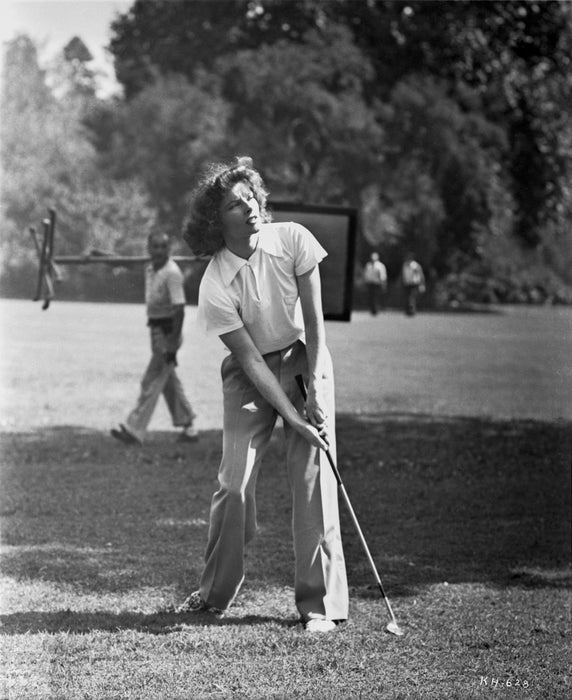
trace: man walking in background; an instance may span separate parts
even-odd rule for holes
[[[168,236],[163,233],[152,233],[148,240],[148,249],[151,260],[145,271],[145,297],[147,309],[148,325],[150,329],[152,357],[141,382],[141,391],[135,407],[122,425],[111,430],[111,435],[116,439],[127,444],[142,444],[150,421],[160,395],[164,396],[174,425],[183,429],[179,436],[180,441],[196,441],[199,437],[193,425],[195,415],[186,397],[181,383],[175,371],[177,364],[176,355],[181,344],[185,302],[182,273],[175,261],[170,258],[170,245]]]
[[[412,253],[408,252],[406,256],[402,267],[401,276],[405,294],[405,314],[412,317],[416,313],[417,299],[418,293],[425,293],[425,277],[421,265],[415,261]]]
[[[376,315],[378,311],[378,307],[384,307],[384,296],[387,289],[387,273],[385,265],[380,260],[377,252],[373,252],[365,266],[363,275],[368,291],[368,301],[371,314]]]

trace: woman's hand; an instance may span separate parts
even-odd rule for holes
[[[245,328],[242,327],[234,331],[221,335],[221,338],[241,365],[244,371],[263,397],[269,402],[292,428],[305,439],[317,448],[327,450],[328,442],[324,427],[324,421],[320,419],[320,412],[317,407],[312,410],[312,420],[316,420],[318,427],[313,425],[299,413],[284,391],[259,352]]]
[[[306,415],[308,420],[318,431],[322,435],[327,435],[327,426],[328,416],[326,410],[327,403],[324,398],[322,382],[318,381],[314,381],[309,384],[307,391],[306,408]]]
[[[326,434],[320,433],[317,428],[312,425],[301,417],[300,416],[300,421],[292,425],[292,426],[296,432],[318,449],[327,450],[329,446]]]

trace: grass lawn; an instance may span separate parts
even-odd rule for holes
[[[350,621],[328,636],[307,636],[298,624],[293,599],[290,505],[280,428],[276,431],[259,482],[259,534],[247,558],[247,580],[235,606],[223,620],[169,612],[198,581],[206,539],[208,514],[220,452],[220,347],[188,336],[180,371],[201,416],[202,438],[196,445],[177,445],[163,409],[157,415],[145,448],[126,448],[107,438],[107,428],[122,418],[132,402],[148,354],[139,309],[125,306],[62,305],[42,314],[35,305],[3,301],[4,336],[1,494],[2,558],[0,637],[2,659],[1,698],[252,698],[484,698],[490,696],[564,699],[572,692],[570,677],[570,465],[572,441],[568,315],[444,316],[356,315],[351,324],[328,324],[328,335],[337,370],[339,467],[405,637],[386,635],[387,614],[345,508],[340,504],[351,594]]]

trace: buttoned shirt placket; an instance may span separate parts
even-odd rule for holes
[[[249,288],[249,292],[253,292],[254,298],[259,302],[261,301],[259,285],[259,281],[255,270],[253,266],[247,261],[246,266],[250,272],[249,271],[248,278],[249,282],[248,286]]]

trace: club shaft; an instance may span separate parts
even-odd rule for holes
[[[381,579],[374,561],[364,536],[358,520],[344,485],[340,480],[339,487],[359,537],[361,543],[375,578],[381,594],[389,614],[393,622],[396,623],[396,619],[389,601],[383,587]],[[331,456],[329,458],[331,461]]]

